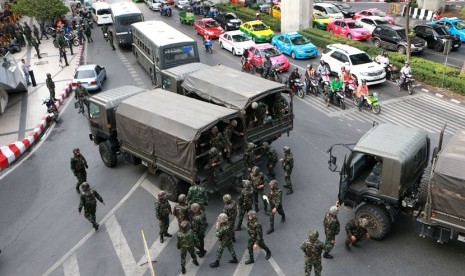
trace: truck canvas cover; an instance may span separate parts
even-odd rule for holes
[[[175,81],[181,81],[185,79],[185,76],[194,72],[198,71],[202,69],[209,68],[209,66],[205,64],[201,63],[195,63],[190,63],[183,65],[178,66],[167,69],[162,70],[162,73],[167,75],[172,76],[177,80]]]
[[[244,73],[222,65],[203,69],[188,75],[182,85],[182,87],[191,92],[195,93],[200,97],[208,101],[212,101],[221,105],[239,110],[243,110],[253,102],[259,100],[267,95],[286,90],[286,86],[282,84],[264,79],[247,73]]]
[[[202,132],[208,129],[221,120],[236,117],[238,112],[234,110],[193,99],[157,88],[154,92],[144,92],[122,101],[116,110],[116,117],[119,140],[123,148],[127,143],[131,148],[143,151],[147,155],[162,159],[166,161],[191,171],[194,169],[196,141]]]
[[[442,149],[438,155],[437,161],[430,184],[432,204],[432,209],[439,211],[458,217],[465,218],[465,130],[459,130],[450,140],[446,147]]]
[[[132,96],[146,91],[146,89],[130,85],[120,87],[116,88],[103,92],[94,95],[89,99],[93,102],[95,102],[103,106],[107,109],[113,108],[119,105],[121,101],[128,98]]]

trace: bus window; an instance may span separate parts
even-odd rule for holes
[[[192,45],[188,45],[184,46],[168,48],[164,49],[163,51],[165,63],[181,61],[187,59],[193,58],[195,56],[194,49]]]

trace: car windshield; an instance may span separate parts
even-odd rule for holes
[[[396,30],[396,32],[398,35],[399,36],[403,39],[406,39],[405,31],[403,30]]]
[[[243,34],[237,34],[232,36],[232,41],[235,42],[243,42],[251,40],[249,39],[251,38]]]
[[[94,78],[95,76],[95,72],[92,70],[79,70],[81,71],[77,71],[74,78],[77,79]]]
[[[267,29],[269,28],[265,25],[266,24],[261,23],[253,25],[253,29],[256,31],[268,30]]]
[[[328,14],[331,14],[340,13],[339,9],[335,8],[337,7],[330,7],[332,6],[328,7],[327,6],[326,10]]]
[[[352,65],[359,65],[363,64],[370,63],[372,62],[371,58],[365,53],[358,53],[360,54],[355,54],[350,56],[350,58]]]
[[[363,26],[358,22],[347,22],[348,27],[351,29],[363,28]]]
[[[299,36],[291,38],[291,41],[293,45],[304,45],[310,43],[310,39],[309,41],[306,37],[302,36]]]
[[[226,14],[225,18],[228,20],[238,19],[237,18],[234,14],[233,14]]]
[[[446,28],[442,27],[436,27],[438,28],[434,28],[434,30],[437,34],[438,35],[449,35],[449,31]]]
[[[209,22],[205,22],[205,27],[207,28],[211,28],[218,27],[218,23],[215,21],[207,21]]]
[[[350,5],[343,3],[338,5],[340,6],[338,7],[342,7],[344,9],[351,9],[352,7]]]
[[[101,9],[97,11],[97,15],[100,15],[111,14],[111,10],[109,9]]]
[[[382,20],[375,20],[374,23],[375,21],[376,25],[385,25],[385,24],[389,25],[390,23],[388,21]]]
[[[374,10],[373,15],[383,17],[387,16],[386,15],[386,13],[378,10],[379,11],[375,11]]]
[[[282,54],[274,48],[272,47],[270,48],[266,48],[261,50],[262,56],[265,56],[267,54],[271,56],[272,57],[278,56]]]
[[[465,23],[461,21],[456,22],[454,23],[455,27],[459,30],[465,30]]]

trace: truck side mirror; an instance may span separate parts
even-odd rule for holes
[[[328,162],[328,167],[330,171],[335,172],[337,168],[336,161],[337,163],[337,159],[336,156],[331,155]]]

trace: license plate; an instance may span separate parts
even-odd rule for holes
[[[465,242],[465,236],[459,235],[458,234],[457,240],[463,242]]]

